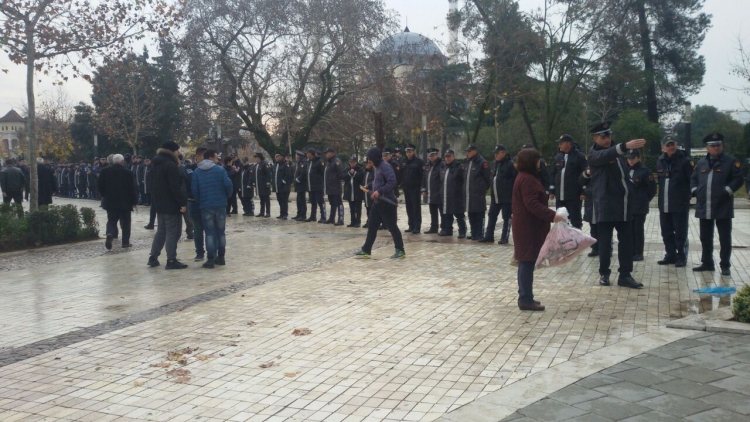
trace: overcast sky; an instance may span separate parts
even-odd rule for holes
[[[705,11],[713,15],[712,27],[708,32],[700,53],[706,58],[707,70],[701,92],[690,99],[693,104],[712,105],[722,110],[742,109],[742,100],[750,107],[750,98],[743,100],[743,94],[723,87],[740,86],[743,82],[730,74],[731,61],[737,56],[737,39],[740,35],[750,47],[750,24],[743,26],[743,22],[750,13],[750,0],[706,0]],[[401,27],[405,26],[407,19],[411,31],[420,33],[433,39],[445,50],[448,40],[447,27],[445,21],[448,10],[448,0],[384,0],[388,7],[396,11],[400,17]],[[12,108],[21,109],[25,101],[25,71],[24,67],[11,64],[5,55],[0,60],[0,69],[9,69],[8,74],[0,73],[0,116]],[[90,86],[87,82],[72,79],[63,86],[72,102],[84,101],[90,103]],[[37,93],[52,92],[56,89],[49,78],[42,78],[42,82],[37,85]],[[523,9],[530,10],[543,4],[543,0],[520,0]]]

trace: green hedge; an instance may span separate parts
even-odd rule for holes
[[[46,209],[42,209],[33,213],[24,213],[20,205],[16,204],[3,204],[0,208],[0,252],[4,252],[48,245],[67,243],[98,238],[99,231],[94,210],[89,208],[81,208],[80,212],[74,205],[50,206]]]
[[[736,295],[733,300],[733,316],[737,321],[746,323],[750,323],[750,285],[745,285]]]

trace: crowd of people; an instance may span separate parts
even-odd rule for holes
[[[168,270],[188,267],[177,260],[177,244],[185,221],[187,238],[194,241],[196,257],[206,269],[226,264],[225,218],[238,214],[241,203],[243,216],[271,217],[271,194],[275,191],[279,212],[277,219],[289,220],[289,198],[292,187],[297,194],[295,221],[344,226],[346,201],[349,205],[349,227],[368,228],[365,244],[355,255],[368,259],[379,229],[389,229],[395,244],[394,259],[406,257],[402,235],[397,226],[398,197],[402,194],[406,212],[406,235],[454,236],[454,220],[458,238],[493,244],[498,218],[503,218],[498,244],[508,244],[512,232],[518,268],[520,309],[541,311],[545,308],[533,297],[533,267],[551,223],[561,219],[548,206],[548,200],[568,210],[570,225],[580,229],[585,220],[597,241],[587,256],[599,258],[599,284],[609,287],[614,231],[618,237],[619,286],[638,289],[644,286],[632,277],[633,262],[644,260],[644,227],[651,200],[658,194],[659,220],[665,253],[658,265],[687,266],[687,231],[691,198],[697,198],[695,216],[700,220],[701,262],[693,271],[715,271],[713,252],[714,226],[720,241],[719,266],[722,275],[731,275],[731,235],[735,193],[743,184],[740,160],[723,153],[723,135],[715,132],[703,138],[709,154],[696,162],[678,148],[677,139],[670,135],[661,140],[662,153],[653,172],[641,162],[639,150],[647,143],[641,139],[613,145],[609,121],[591,129],[594,145],[588,153],[582,152],[569,134],[557,138],[558,153],[549,165],[531,145],[524,145],[514,159],[502,144],[494,147],[492,163],[484,158],[473,144],[466,149],[466,160],[458,161],[454,150],[446,150],[442,158],[438,149],[429,148],[427,163],[417,156],[414,144],[407,144],[404,151],[370,148],[363,165],[353,156],[344,164],[333,149],[296,151],[295,158],[278,152],[270,164],[262,153],[255,154],[252,160],[231,155],[220,159],[218,151],[197,147],[192,161],[184,159],[176,142],[166,142],[153,159],[117,154],[88,163],[48,165],[40,158],[40,185],[46,183],[45,191],[65,197],[99,199],[108,216],[105,246],[111,250],[120,223],[122,247],[130,247],[130,213],[136,205],[151,205],[151,214],[147,229],[157,228],[147,265],[160,266],[158,258],[166,248]],[[10,161],[0,175],[4,201],[20,200],[21,191],[28,191],[28,171]],[[421,199],[428,203],[430,226],[422,232]]]

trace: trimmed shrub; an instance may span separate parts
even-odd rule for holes
[[[99,231],[94,210],[89,208],[82,208],[79,214],[78,208],[72,205],[58,206],[50,206],[46,209],[41,209],[33,213],[24,214],[22,208],[4,204],[0,209],[0,248],[2,252],[46,245],[51,245],[97,238]]]
[[[742,288],[741,288],[737,294],[733,299],[733,313],[734,317],[737,321],[746,323],[750,323],[750,285],[746,285]]]

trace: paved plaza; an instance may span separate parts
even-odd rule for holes
[[[227,218],[227,266],[208,271],[195,262],[192,241],[181,241],[177,256],[191,266],[183,271],[146,267],[152,232],[144,229],[149,209],[141,206],[133,217],[132,250],[104,251],[103,240],[0,255],[0,421],[297,421],[350,421],[651,420],[733,421],[750,419],[750,336],[667,329],[667,322],[713,309],[712,299],[691,293],[693,289],[715,285],[740,287],[750,280],[750,210],[740,209],[734,222],[732,277],[690,271],[701,255],[697,220],[691,218],[688,268],[662,267],[655,264],[663,255],[656,210],[647,219],[645,261],[635,263],[634,277],[645,285],[643,290],[598,286],[598,260],[581,255],[569,265],[535,272],[535,295],[547,308],[545,312],[518,311],[516,269],[510,266],[513,245],[485,244],[431,235],[405,235],[407,259],[389,260],[394,248],[386,231],[381,231],[370,261],[351,257],[364,241],[365,229],[237,216]],[[57,200],[94,207],[96,201]],[[406,228],[403,204],[399,211],[401,228]],[[429,222],[428,208],[423,206],[423,222]],[[96,207],[102,229],[105,215]],[[273,199],[271,216],[279,215]]]

